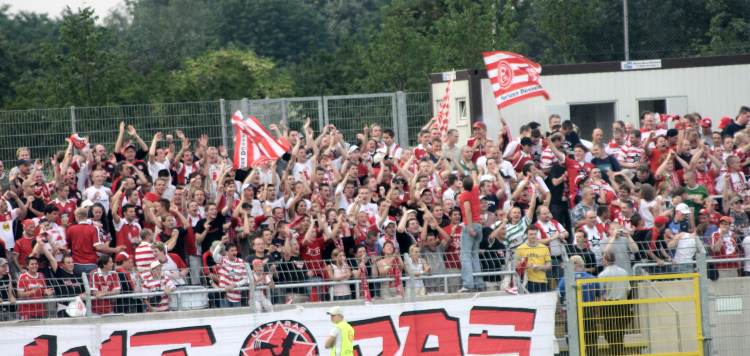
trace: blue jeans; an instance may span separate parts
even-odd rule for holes
[[[460,243],[460,255],[461,269],[462,287],[468,289],[485,289],[483,277],[477,276],[473,276],[473,273],[481,272],[481,265],[479,257],[479,247],[482,240],[482,228],[480,224],[476,223],[472,225],[477,236],[471,237],[468,231],[468,227],[465,227],[462,231]]]
[[[231,302],[227,300],[222,299],[220,302],[220,306],[223,308],[232,308],[239,307],[241,306],[240,302]]]
[[[98,268],[96,264],[76,264],[78,263],[74,264],[74,271],[73,273],[77,276],[81,276],[82,273],[88,273]]]

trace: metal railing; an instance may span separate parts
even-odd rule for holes
[[[5,128],[0,135],[0,160],[13,164],[16,159],[16,150],[20,147],[30,147],[33,157],[45,160],[56,152],[64,149],[66,145],[65,139],[73,133],[78,133],[94,144],[102,144],[110,150],[114,147],[120,120],[134,126],[145,141],[149,142],[156,132],[171,132],[178,129],[184,131],[187,137],[196,138],[203,134],[208,135],[210,145],[232,147],[231,115],[237,110],[256,116],[266,125],[283,123],[291,129],[300,130],[307,116],[312,119],[313,129],[317,132],[327,124],[335,124],[347,141],[352,142],[365,125],[379,124],[383,128],[391,128],[395,131],[398,142],[404,146],[415,142],[419,129],[433,116],[429,92],[394,92],[367,94],[292,98],[219,100],[198,102],[164,103],[91,107],[75,107],[0,111],[0,128]]]

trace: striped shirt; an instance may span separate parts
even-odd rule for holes
[[[90,273],[91,290],[94,291],[111,292],[115,291],[120,292],[120,281],[117,272],[111,271],[105,274],[100,268]],[[112,299],[96,299],[92,301],[92,308],[94,313],[99,314],[108,314],[113,312]]]
[[[150,270],[150,264],[154,261],[156,261],[156,258],[152,248],[152,244],[143,240],[135,250],[135,262],[136,268],[140,273],[149,272]]]
[[[621,163],[636,164],[640,163],[642,159],[645,155],[644,149],[638,146],[626,145],[621,148],[621,153],[618,159]]]
[[[551,149],[552,148],[549,147],[545,148],[541,155],[540,164],[540,168],[544,170],[547,169],[551,168],[555,163],[559,163],[559,161],[557,157]]]
[[[517,223],[513,224],[509,222],[505,224],[505,241],[507,246],[511,249],[515,249],[526,241],[526,232],[530,222],[527,217],[528,216],[523,216]]]
[[[162,275],[160,279],[155,279],[152,274],[149,273],[148,278],[144,280],[142,286],[143,292],[151,292],[172,290],[176,288],[172,281],[166,275]],[[162,295],[148,298],[150,305],[150,311],[160,312],[161,311],[167,311],[169,308],[169,295],[165,293]]]
[[[248,279],[247,270],[244,261],[236,257],[232,262],[227,257],[223,257],[216,263],[219,267],[218,271],[219,279],[219,287],[223,288],[230,287],[236,287],[247,284]],[[232,290],[226,292],[226,299],[230,302],[241,302],[241,291]]]

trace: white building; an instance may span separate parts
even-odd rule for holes
[[[635,64],[649,69],[634,69],[633,63],[615,62],[543,66],[540,82],[550,95],[549,102],[541,97],[532,98],[506,108],[501,113],[497,108],[485,69],[456,71],[451,95],[450,128],[458,128],[464,141],[470,134],[470,124],[475,121],[484,121],[488,128],[488,136],[494,138],[498,134],[501,114],[511,127],[513,135],[517,135],[519,126],[530,121],[537,121],[546,131],[549,114],[558,114],[564,119],[570,119],[580,127],[582,138],[588,138],[594,128],[599,127],[605,130],[605,137],[610,135],[612,121],[618,119],[633,123],[637,128],[640,112],[647,111],[681,115],[691,112],[698,112],[704,117],[712,118],[715,130],[721,117],[728,116],[734,118],[741,106],[750,104],[750,55],[653,60]],[[444,93],[450,73],[436,73],[431,75],[432,85],[433,112],[437,112],[438,105]]]

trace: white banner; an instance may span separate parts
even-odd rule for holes
[[[124,356],[128,355],[149,356],[167,355],[216,356],[229,355],[252,356],[290,355],[295,356],[329,355],[330,351],[324,348],[325,340],[333,326],[325,312],[327,308],[322,306],[268,313],[248,314],[244,308],[235,315],[183,319],[118,322],[108,323],[106,317],[86,325],[13,326],[2,328],[0,335],[0,348],[5,355]],[[414,303],[356,305],[343,307],[345,317],[355,329],[355,355],[368,356],[381,355],[553,355],[555,307],[557,300],[555,292],[517,296],[499,296],[444,300]]]

